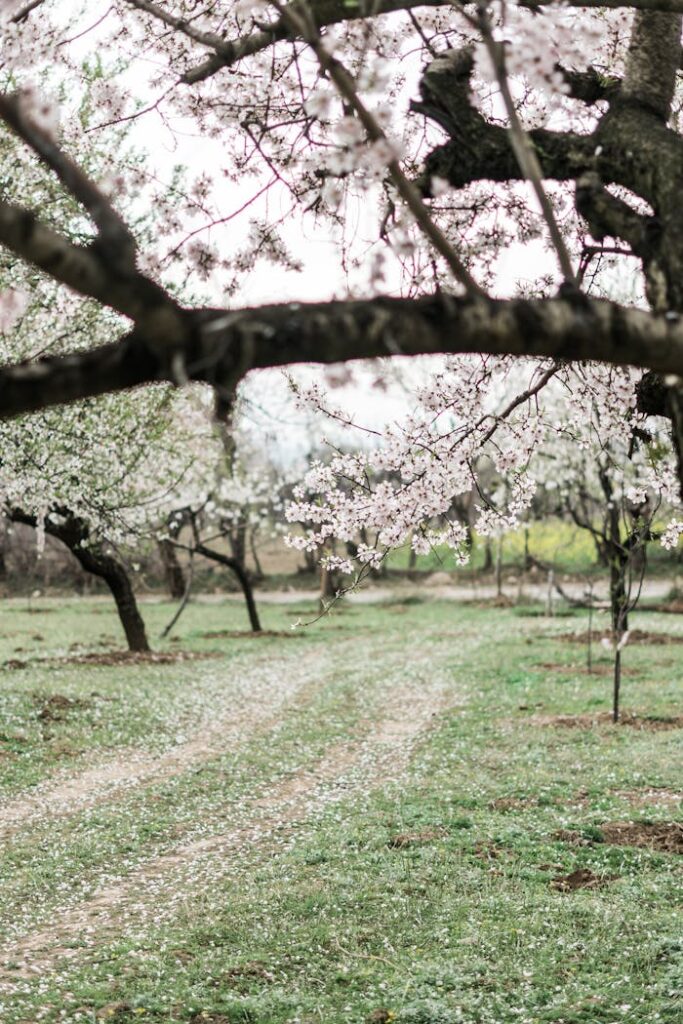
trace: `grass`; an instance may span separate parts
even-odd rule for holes
[[[600,826],[610,821],[681,821],[680,730],[654,731],[622,727],[565,728],[540,723],[553,716],[608,710],[609,676],[585,675],[582,648],[558,639],[559,634],[586,628],[582,615],[547,620],[534,609],[484,609],[429,601],[349,606],[290,638],[206,638],[202,634],[241,626],[240,607],[210,603],[191,605],[167,648],[212,653],[212,658],[169,665],[55,666],[35,660],[65,653],[73,642],[92,649],[117,637],[115,622],[105,602],[40,603],[43,611],[6,603],[0,660],[25,659],[27,667],[3,670],[0,692],[0,807],[107,758],[164,757],[203,732],[213,735],[214,748],[174,773],[117,791],[111,798],[54,817],[38,812],[6,835],[0,855],[0,945],[18,942],[14,971],[0,972],[0,1020],[5,1024],[38,1021],[299,1024],[396,1020],[397,1024],[622,1024],[679,1022],[683,964],[679,911],[681,856],[601,842]],[[221,855],[191,845],[246,828],[257,806],[293,778],[314,775],[322,758],[363,740],[397,691],[410,711],[430,686],[450,703],[414,747],[408,762],[383,763],[380,776],[370,758],[339,765],[343,786],[324,783],[292,820],[262,825]],[[121,884],[179,846],[196,851],[107,911],[110,922],[93,920],[63,941],[65,957],[32,974],[21,972],[23,936],[56,925],[106,884]],[[627,647],[624,707],[651,716],[682,714],[679,646]],[[602,886],[563,892],[552,881],[581,867],[594,873]],[[263,606],[266,628],[283,632],[304,607]],[[634,627],[683,633],[676,616],[635,615]],[[291,683],[291,698],[267,725],[270,694]],[[51,694],[72,698],[54,721],[39,717]],[[169,617],[169,605],[145,606],[152,636]],[[256,702],[256,723],[230,734],[229,723]],[[607,652],[597,649],[598,667],[607,665]],[[579,834],[578,844],[556,833]]]
[[[541,562],[553,566],[558,572],[591,576],[604,574],[604,569],[597,564],[595,545],[589,533],[562,519],[555,517],[548,517],[504,534],[501,555],[503,565],[506,569],[519,571],[524,564],[526,542],[530,554]],[[427,572],[448,571],[465,580],[474,572],[480,571],[485,566],[486,542],[474,531],[470,561],[464,566],[458,566],[451,550],[445,545],[435,548],[427,554],[418,556],[414,568],[418,571]],[[648,546],[648,559],[651,570],[669,575],[674,572],[678,563],[678,555],[664,549],[657,542]],[[409,564],[409,550],[407,546],[389,554],[387,564],[390,569],[405,570]],[[495,561],[496,543],[492,540],[492,556]],[[528,531],[528,542],[524,537]]]

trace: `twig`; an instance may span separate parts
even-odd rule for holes
[[[391,143],[377,120],[358,95],[353,78],[346,68],[338,59],[327,52],[315,21],[303,11],[299,14],[276,0],[271,1],[284,20],[307,42],[315,54],[322,70],[328,74],[341,97],[357,115],[367,134],[368,139],[373,142],[384,142],[391,148]],[[445,235],[433,219],[417,188],[404,173],[397,158],[393,157],[386,166],[392,182],[410,210],[423,233],[446,262],[453,275],[471,295],[486,296],[485,292],[472,276]]]
[[[165,639],[169,634],[181,616],[189,601],[193,582],[194,570],[194,551],[190,549],[190,557],[188,569],[188,573],[185,590],[178,608],[170,621],[161,633],[159,638]]]

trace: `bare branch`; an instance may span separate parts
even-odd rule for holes
[[[292,37],[292,28],[285,15],[289,12],[300,15],[305,5],[318,29],[345,21],[351,21],[398,11],[418,8],[451,6],[451,0],[376,0],[371,5],[358,0],[296,0],[283,8],[283,14],[266,29],[260,29],[233,41],[226,41],[218,36],[215,46],[205,41],[211,34],[199,33],[205,40],[194,38],[215,51],[211,56],[182,75],[180,81],[186,84],[194,84],[210,77],[223,68],[232,67],[241,60],[264,50],[281,40]],[[585,9],[631,9],[683,13],[683,0],[569,0],[568,6]],[[175,19],[179,23],[176,28],[188,36],[187,23],[171,16],[146,0],[125,0],[134,6],[147,11],[171,26]],[[520,0],[520,6],[536,11],[555,2],[555,0]]]
[[[176,362],[182,355],[185,379],[207,382],[219,388],[233,383],[252,369],[300,363],[329,363],[399,354],[405,355],[473,353],[583,361],[594,360],[620,366],[633,365],[683,377],[683,320],[572,294],[549,299],[527,300],[492,300],[441,295],[412,300],[381,297],[363,301],[276,305],[238,311],[216,310],[185,311],[185,336],[173,347],[161,347],[139,329],[115,343],[88,351],[0,368],[0,417],[4,418],[58,404],[157,381],[177,382]]]
[[[124,0],[130,5],[148,14],[203,46],[219,51],[225,44],[224,38],[214,33],[204,32],[195,28],[191,22],[185,19],[174,16],[158,5],[147,0]]]
[[[302,36],[315,53],[322,70],[326,71],[340,95],[356,113],[371,142],[384,141],[391,149],[391,144],[378,122],[359,97],[353,78],[341,62],[326,51],[316,25],[292,14],[291,8],[283,8],[281,4],[274,2],[274,6],[301,32]],[[437,252],[442,256],[455,278],[469,293],[484,295],[483,290],[472,276],[445,235],[434,221],[417,188],[405,175],[397,158],[392,158],[387,165],[388,173],[394,185],[411,212],[421,230]]]

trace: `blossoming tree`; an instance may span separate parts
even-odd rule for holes
[[[513,2],[295,0],[284,2],[114,0],[105,13],[91,0],[66,5],[50,0],[4,4],[2,121],[83,212],[82,238],[71,237],[33,207],[19,176],[1,183],[0,244],[61,287],[116,313],[127,324],[117,340],[0,368],[0,415],[7,416],[155,381],[210,383],[224,407],[244,374],[260,367],[432,353],[456,355],[420,397],[418,414],[394,433],[376,457],[381,467],[403,475],[404,486],[373,486],[365,501],[386,546],[413,532],[420,543],[432,543],[431,524],[472,478],[477,461],[493,457],[511,484],[504,508],[483,502],[478,527],[514,521],[534,490],[526,465],[542,438],[541,420],[527,412],[568,365],[588,360],[656,372],[641,391],[643,409],[671,420],[675,448],[683,448],[682,228],[678,186],[683,155],[677,87],[683,0],[577,0],[561,6],[544,0]],[[336,246],[346,285],[319,289],[320,301],[249,306],[239,302],[240,288],[256,262],[266,260],[293,276],[306,262],[305,246],[294,250],[290,224],[322,230]],[[142,168],[112,157],[113,184],[95,179],[78,153],[89,145],[77,117],[83,74],[96,58],[103,70],[93,103],[99,116],[88,136],[101,146],[126,118],[143,128],[149,152]],[[171,198],[158,133],[177,142],[188,129],[205,143],[185,156],[192,185]],[[177,275],[209,283],[230,300],[218,307],[182,304],[168,288]],[[545,264],[526,287],[500,277],[501,259],[512,246],[515,254],[544,253]],[[160,227],[155,239],[141,238],[121,199],[156,204]],[[335,525],[322,515],[320,533],[344,533],[351,497],[337,495],[322,469],[319,484],[337,504]],[[642,299],[630,304],[617,300],[605,267],[642,281]],[[617,373],[606,375],[607,401],[622,402],[626,390],[614,381],[638,382]],[[361,459],[350,456],[340,467],[362,491]],[[439,527],[458,548],[462,529],[451,519]],[[11,318],[17,297],[6,292],[2,307]],[[59,94],[62,111],[57,124],[52,98]],[[360,549],[368,565],[377,553]],[[520,384],[513,398],[505,380]]]

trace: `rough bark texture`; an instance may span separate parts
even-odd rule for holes
[[[443,294],[416,299],[377,298],[357,301],[265,306],[229,314],[213,310],[188,314],[188,332],[183,344],[163,351],[149,344],[143,335],[133,333],[121,341],[92,350],[0,368],[0,416],[5,418],[94,395],[123,390],[152,381],[177,382],[188,378],[213,384],[220,391],[232,394],[237,381],[250,369],[301,363],[330,363],[398,354],[483,353],[544,357],[579,361],[592,359],[616,365],[630,365],[683,376],[683,321],[676,316],[652,314],[603,300],[589,299],[577,293],[566,292],[554,299],[508,300],[471,299]]]

